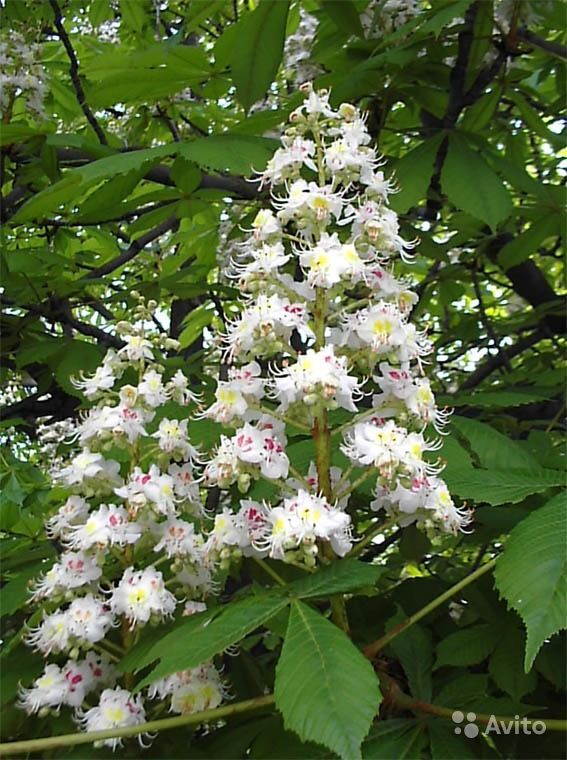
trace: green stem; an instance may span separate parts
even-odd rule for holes
[[[351,419],[333,430],[332,433],[333,436],[340,434],[345,430],[370,417],[376,414],[376,409],[370,409],[359,414],[355,416]]]
[[[141,725],[110,729],[84,733],[75,733],[37,739],[12,742],[0,744],[0,756],[12,756],[17,753],[26,753],[61,747],[98,742],[113,738],[124,738],[157,731],[161,731],[188,725],[192,725],[220,719],[257,709],[271,706],[274,702],[274,696],[271,694],[264,696],[221,707],[192,714],[150,721]]]
[[[287,584],[279,574],[264,560],[257,557],[253,557],[254,561],[269,575],[280,585],[285,587]]]
[[[383,673],[378,673],[382,692],[387,699],[403,710],[407,710],[417,713],[424,713],[443,718],[451,719],[456,708],[444,707],[414,699],[402,691],[394,679]],[[544,723],[547,730],[567,732],[567,720],[549,719],[542,718],[530,719],[525,718],[529,726],[538,721]],[[475,723],[486,724],[495,720],[499,722],[512,723],[516,720],[518,716],[503,716],[475,713]]]
[[[330,472],[331,456],[331,435],[328,423],[328,410],[321,405],[314,412],[313,427],[311,432],[315,448],[315,459],[318,481],[318,489],[330,504],[334,501]],[[316,288],[316,296],[313,314],[314,318],[314,328],[316,343],[316,348],[321,349],[325,346],[325,329],[328,304],[327,296],[323,288]],[[349,626],[345,603],[343,595],[339,594],[330,597],[332,620],[348,635],[349,631]],[[330,546],[326,544],[323,548],[325,558],[331,562],[338,559]]]
[[[363,483],[369,478],[377,475],[376,469],[370,468],[362,473],[357,479],[352,482],[348,489],[336,495],[336,499],[342,499],[351,494],[357,487]]]
[[[289,467],[289,471],[293,477],[297,480],[302,484],[306,491],[311,491],[311,486],[304,477],[294,466],[290,464]]]
[[[268,415],[292,427],[294,427],[305,432],[310,432],[309,426],[288,417],[272,409],[266,407],[260,404],[249,403],[249,407]]]
[[[463,579],[443,593],[417,612],[395,626],[383,636],[365,647],[363,651],[365,655],[368,659],[374,659],[377,654],[391,641],[404,631],[423,618],[457,593],[493,568],[497,561],[496,557],[489,562],[468,575]]]
[[[355,557],[359,555],[378,534],[386,530],[394,524],[395,524],[395,518],[381,523],[371,526],[358,543],[351,550],[348,555],[350,557]]]

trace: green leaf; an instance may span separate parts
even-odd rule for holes
[[[12,652],[0,670],[0,704],[3,706],[14,698],[18,691],[19,684],[26,686],[30,685],[34,678],[38,677],[44,668],[45,662],[41,656],[34,652],[30,651],[29,647],[20,645]]]
[[[477,455],[479,462],[482,466],[492,469],[505,468],[531,468],[537,464],[533,457],[518,444],[488,425],[477,420],[455,415],[452,419],[452,427],[466,439],[473,452]]]
[[[553,487],[563,485],[565,478],[561,472],[554,470],[539,468],[511,470],[503,469],[468,469],[452,468],[445,471],[444,477],[451,492],[464,499],[470,499],[478,503],[485,503],[495,506],[510,503],[518,503],[532,494],[544,492]]]
[[[246,176],[250,176],[254,170],[260,171],[264,168],[278,146],[277,141],[267,138],[245,135],[228,133],[199,139],[177,146],[178,154],[194,162],[200,166],[218,171],[225,171]]]
[[[454,407],[465,406],[487,408],[498,408],[515,407],[536,402],[545,401],[550,398],[550,392],[543,389],[531,389],[533,388],[519,389],[515,388],[510,390],[505,390],[483,391],[472,394],[460,394],[456,397],[442,396],[441,394],[438,398],[438,403],[449,403]]]
[[[293,602],[285,640],[276,670],[275,693],[276,705],[283,715],[285,726],[298,734],[303,741],[313,741],[324,745],[345,759],[361,757],[361,745],[377,712],[381,699],[376,676],[370,664],[345,634],[319,614],[301,602]]]
[[[148,18],[143,4],[138,0],[120,0],[120,8],[122,20],[125,25],[136,32],[140,32],[148,22]]]
[[[489,672],[495,683],[513,699],[517,701],[521,700],[523,696],[533,691],[537,683],[537,676],[533,670],[528,673],[524,673],[522,656],[525,646],[525,633],[519,628],[508,626],[501,635],[498,643],[490,658],[489,667]]]
[[[486,128],[493,119],[503,93],[503,88],[498,85],[494,85],[492,90],[467,109],[461,123],[462,128],[468,131],[476,132],[480,132]]]
[[[561,135],[551,131],[538,112],[533,108],[522,94],[515,90],[510,89],[508,94],[510,98],[516,105],[524,122],[530,131],[538,135],[560,151],[564,146],[564,140]]]
[[[329,753],[325,748],[312,742],[302,743],[295,733],[284,729],[282,719],[278,713],[264,721],[262,730],[254,742],[249,756],[258,760],[265,760],[269,758],[273,760],[315,760],[319,758],[329,758]],[[222,749],[221,758],[225,759],[227,750],[226,744]],[[239,757],[245,757],[244,753]],[[234,745],[231,743],[231,750]]]
[[[510,195],[502,182],[484,160],[480,153],[473,150],[461,135],[452,134],[449,139],[449,148],[443,167],[441,178],[441,184],[450,201],[458,208],[485,222],[493,230],[510,215],[513,207]]]
[[[124,174],[119,174],[106,181],[103,185],[92,192],[81,204],[77,221],[89,223],[111,219],[116,215],[117,205],[133,191],[142,177],[143,169],[137,169]]]
[[[503,554],[496,566],[494,575],[497,588],[510,607],[516,610],[524,622],[527,630],[527,638],[524,665],[526,672],[530,669],[537,653],[545,640],[567,626],[567,553],[565,549],[565,538],[567,531],[566,493],[562,492],[516,526],[507,540]]]
[[[436,36],[449,22],[458,17],[464,17],[466,10],[471,4],[473,0],[452,0],[441,10],[435,13],[435,6],[433,6],[433,14],[419,29],[419,34],[428,33],[432,33]]]
[[[361,37],[364,35],[360,21],[360,15],[352,0],[322,0],[322,9],[333,22],[341,32],[344,32]]]
[[[475,665],[486,659],[494,648],[499,638],[499,631],[492,624],[481,624],[452,633],[442,639],[437,648],[437,659],[435,669],[446,665],[461,666]]]
[[[454,436],[449,435],[443,439],[443,445],[441,451],[441,458],[447,462],[447,467],[451,469],[456,468],[462,468],[467,469],[472,468],[472,463],[470,454],[458,443]]]
[[[175,161],[171,169],[171,177],[179,189],[186,195],[190,195],[198,188],[201,181],[201,173],[194,163],[189,161],[182,157],[178,157]]]
[[[431,633],[428,629],[416,624],[394,638],[390,643],[389,648],[400,662],[406,675],[412,696],[425,701],[431,701],[432,685],[433,647]],[[402,622],[408,617],[400,608],[395,616],[386,623],[386,632]]]
[[[39,128],[36,126],[32,126],[25,122],[16,122],[14,121],[9,124],[2,124],[0,131],[0,146],[3,147],[14,143],[18,143],[26,140],[32,137],[45,134],[45,128]]]
[[[201,305],[194,309],[184,321],[184,328],[178,338],[181,348],[186,348],[194,343],[202,333],[204,328],[210,324],[215,314],[209,302]]]
[[[469,90],[478,75],[480,66],[492,44],[492,35],[494,24],[494,15],[493,0],[484,0],[477,7],[477,12],[474,19],[473,38],[469,51],[465,81],[465,91]]]
[[[455,734],[455,724],[451,722],[436,719],[428,721],[427,725],[430,741],[431,760],[466,760],[477,757],[471,746],[471,740]]]
[[[423,757],[421,750],[424,736],[423,725],[419,720],[407,718],[409,719],[391,719],[378,721],[371,729],[367,739],[362,746],[362,757],[366,760],[391,760],[395,758],[399,760],[416,760]]]
[[[39,562],[25,568],[19,572],[17,577],[9,581],[3,585],[0,591],[0,614],[3,616],[12,614],[22,607],[30,599],[29,582],[30,580],[39,576],[44,571],[50,568],[50,563]]]
[[[508,269],[521,263],[538,252],[538,249],[549,236],[561,236],[561,221],[556,211],[545,214],[540,218],[535,220],[528,229],[520,234],[513,240],[505,245],[500,251],[498,257],[498,261],[504,270]]]
[[[263,594],[227,604],[211,621],[211,615],[206,613],[197,615],[165,636],[145,654],[142,663],[147,665],[160,657],[160,664],[136,686],[138,690],[158,679],[177,671],[196,667],[236,643],[264,623],[287,605],[290,600],[280,595]]]
[[[398,160],[394,166],[396,179],[401,191],[392,196],[390,204],[395,211],[399,213],[405,212],[420,201],[425,200],[427,191],[433,172],[433,167],[443,136],[438,135],[425,141]]]
[[[234,45],[230,63],[238,100],[247,110],[264,95],[275,78],[282,57],[289,4],[288,0],[262,0],[254,12],[244,14],[235,26],[238,30],[236,37],[238,44]]]
[[[125,51],[123,47],[108,46],[103,55],[98,54],[88,60],[88,78],[94,82],[87,88],[87,101],[97,107],[110,106],[117,102],[126,103],[138,101],[148,102],[153,99],[170,95],[189,87],[198,87],[202,81],[215,75],[207,55],[200,47],[162,42],[150,46],[143,50]]]
[[[333,563],[328,567],[291,584],[289,588],[291,594],[298,598],[308,598],[326,596],[341,593],[345,593],[368,586],[374,586],[380,576],[384,571],[383,567],[371,565],[354,559],[344,559]]]

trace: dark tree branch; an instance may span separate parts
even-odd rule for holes
[[[64,46],[70,61],[70,74],[78,102],[89,124],[91,125],[101,144],[107,145],[107,140],[105,134],[87,103],[86,98],[79,74],[79,64],[74,50],[62,22],[62,13],[57,0],[49,0],[51,6],[53,10],[55,23],[59,37]]]
[[[167,232],[172,230],[176,230],[179,224],[179,219],[173,215],[153,229],[149,231],[136,240],[124,251],[120,255],[103,265],[90,271],[84,278],[86,280],[98,279],[114,271],[134,258],[149,244]]]
[[[523,27],[522,27],[517,30],[516,34],[517,38],[529,43],[564,60],[567,60],[567,47],[559,43],[547,40]]]
[[[70,305],[52,298],[49,305],[41,306],[43,305],[21,304],[16,302],[0,294],[0,305],[11,308],[21,309],[48,320],[48,321],[72,328],[83,335],[95,338],[99,343],[116,348],[120,348],[124,346],[124,342],[119,338],[93,325],[80,321],[73,316]]]
[[[59,388],[50,388],[47,398],[44,393],[32,395],[11,405],[0,407],[0,419],[6,420],[17,417],[24,419],[24,425],[15,423],[15,427],[22,427],[28,431],[35,431],[37,424],[37,419],[43,417],[50,417],[54,422],[74,416],[80,403],[79,399],[66,393]]]
[[[517,265],[504,270],[505,274],[512,284],[514,291],[528,302],[534,308],[549,307],[550,310],[557,310],[559,314],[546,314],[541,321],[542,325],[552,333],[560,335],[567,332],[567,324],[564,317],[565,298],[556,294],[542,272],[532,260],[528,259]],[[507,243],[512,241],[515,237],[510,233],[503,233],[496,236],[486,248],[487,257],[498,265],[498,254]]]
[[[178,128],[173,120],[159,104],[157,107],[157,114],[160,119],[164,122],[171,134],[174,142],[181,142],[181,137]]]
[[[241,177],[222,175],[202,175],[200,184],[198,189],[207,189],[220,190],[242,200],[255,200],[262,197],[259,180],[247,180]],[[3,201],[1,212],[1,222],[6,222],[16,213],[19,208],[33,193],[33,189],[27,185],[16,185]],[[76,168],[90,163],[98,159],[101,155],[93,155],[87,151],[71,148],[57,149],[58,159],[61,165]],[[174,187],[175,183],[172,178],[170,168],[164,165],[158,165],[149,170],[144,176],[146,180],[169,187]]]
[[[468,376],[467,380],[461,385],[458,392],[469,390],[476,387],[491,374],[502,367],[505,361],[509,362],[515,357],[532,347],[546,336],[544,330],[538,330],[530,335],[520,340],[511,347],[501,349],[500,353],[491,357]]]

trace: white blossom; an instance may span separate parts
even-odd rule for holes
[[[78,723],[84,731],[89,732],[140,725],[146,722],[145,712],[141,695],[134,695],[122,688],[106,689],[102,692],[98,705],[78,714]],[[97,743],[98,746],[107,746],[113,749],[122,745],[122,740],[118,738],[110,738]],[[143,747],[142,734],[138,740]]]
[[[117,587],[113,590],[110,601],[111,610],[118,615],[124,615],[133,627],[138,624],[146,624],[152,616],[161,619],[172,616],[175,610],[176,602],[175,597],[165,587],[162,574],[151,566],[137,572],[132,566],[125,571]]]

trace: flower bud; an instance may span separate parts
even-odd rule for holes
[[[248,491],[250,487],[251,477],[249,473],[241,473],[238,478],[237,485],[239,492],[244,494]]]

